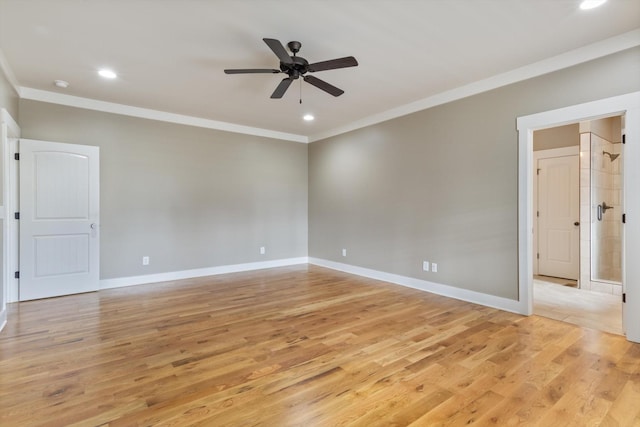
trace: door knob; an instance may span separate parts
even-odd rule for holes
[[[97,228],[97,224],[96,223],[92,223],[90,226],[91,229],[94,230]]]
[[[574,226],[579,226],[580,224],[579,220],[578,222],[577,220],[575,223],[574,221]]]

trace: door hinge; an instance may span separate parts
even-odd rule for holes
[[[541,169],[539,168],[537,168],[536,173],[538,176],[539,174]]]
[[[625,144],[626,144],[626,134],[623,134],[622,137],[622,143]]]
[[[539,211],[537,211],[536,214],[537,217],[541,216],[539,215]]]
[[[19,220],[20,218],[20,214],[19,212],[15,212],[14,214],[14,218],[15,220]]]
[[[17,279],[21,278],[20,277],[20,272],[18,271],[17,270],[14,274],[14,278]]]
[[[537,259],[541,258],[540,257],[539,255],[541,254],[537,253]]]
[[[20,160],[20,158],[19,153],[14,153],[14,159],[16,160]]]
[[[626,303],[626,293],[622,293],[622,302],[625,303]]]
[[[622,223],[625,224],[626,222],[626,215],[624,212],[622,215]]]

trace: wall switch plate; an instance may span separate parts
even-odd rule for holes
[[[438,267],[437,263],[433,263],[431,264],[432,268],[432,272],[434,272],[434,273],[438,271]]]
[[[427,261],[423,261],[423,271],[428,271],[426,272],[430,271],[430,263]]]
[[[150,260],[149,256],[143,256],[142,259],[142,265],[149,265]]]
[[[260,247],[260,254],[264,255],[266,252],[266,251],[265,247]]]
[[[343,248],[342,251],[342,256],[345,257],[347,256],[347,250]]]

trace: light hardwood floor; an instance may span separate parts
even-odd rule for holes
[[[447,425],[640,426],[640,344],[629,343],[622,337],[537,316],[526,317],[321,268],[307,265],[175,282],[106,290],[101,292],[10,305],[9,323],[0,335],[0,425],[5,426],[138,426],[160,425],[183,426],[426,426]]]

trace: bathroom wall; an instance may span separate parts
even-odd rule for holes
[[[578,123],[571,124],[545,129],[537,130],[534,132],[533,147],[533,152],[538,151],[573,146],[579,145],[580,132]]]

